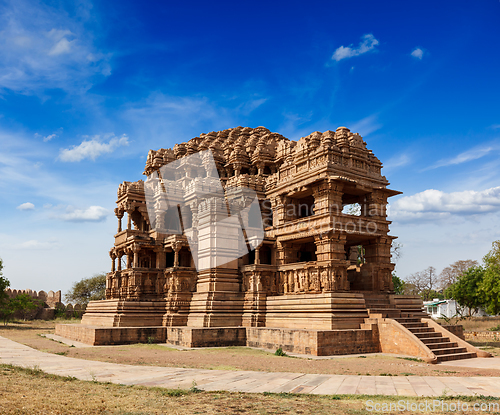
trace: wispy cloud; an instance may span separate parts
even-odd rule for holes
[[[10,246],[10,248],[18,250],[48,250],[56,248],[59,246],[58,242],[55,240],[45,241],[33,240],[29,240],[24,242],[16,244]]]
[[[42,3],[20,0],[5,2],[0,8],[0,72],[0,88],[28,94],[41,92],[46,89],[57,88],[72,92],[80,92],[91,88],[95,75],[106,76],[110,74],[109,55],[100,51],[94,46],[93,35],[85,27],[85,16],[79,15],[70,18],[65,10]]]
[[[51,135],[45,136],[43,138],[43,142],[47,142],[53,139],[54,138],[58,137],[57,136],[56,134],[49,134]]]
[[[448,193],[433,189],[429,189],[411,196],[402,197],[397,200],[391,205],[390,214],[391,220],[407,221],[422,220],[430,220],[448,218],[452,216],[466,216],[486,214],[500,211],[500,186],[480,191],[469,190],[460,192],[454,192]]]
[[[27,202],[17,206],[18,211],[19,210],[33,210],[35,209],[35,205],[34,204],[30,202]]]
[[[364,137],[381,128],[382,128],[382,124],[378,120],[377,115],[370,115],[348,126],[351,131],[359,134]]]
[[[422,59],[424,55],[424,50],[420,48],[416,48],[411,52],[411,56],[419,60],[423,60]]]
[[[456,165],[479,159],[488,155],[489,154],[500,151],[500,143],[491,143],[489,144],[483,145],[476,147],[470,149],[461,153],[454,157],[447,159],[443,159],[430,166],[423,170],[428,170],[437,168],[442,167]]]
[[[404,153],[393,157],[389,159],[385,162],[383,167],[385,172],[395,169],[399,167],[405,166],[411,163],[411,158],[406,154]]]
[[[361,37],[361,41],[356,48],[352,44],[346,47],[342,46],[336,49],[332,57],[332,60],[339,61],[345,59],[351,58],[368,52],[374,50],[376,46],[380,42],[371,34],[366,34]]]
[[[102,138],[98,135],[94,136],[90,139],[86,139],[80,144],[67,149],[61,149],[59,157],[60,160],[66,162],[78,162],[87,159],[94,160],[101,155],[113,152],[116,149],[121,146],[126,146],[129,144],[127,135],[125,134],[118,138],[113,134],[109,134]]]
[[[68,207],[65,213],[56,216],[56,218],[64,221],[75,222],[99,222],[104,220],[109,213],[109,211],[103,207],[99,206],[91,206],[86,209],[76,209],[72,207]]]

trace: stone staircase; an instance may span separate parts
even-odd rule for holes
[[[397,318],[401,317],[401,311],[393,304],[389,303],[385,297],[374,297],[366,298],[365,296],[365,304],[370,318]]]
[[[473,358],[477,357],[477,354],[473,352],[468,352],[465,347],[459,347],[456,342],[452,342],[448,337],[444,337],[441,333],[438,333],[425,322],[422,322],[420,318],[416,317],[401,317],[394,319],[397,321],[411,332],[436,355],[438,363],[445,361]]]
[[[445,361],[465,359],[477,357],[476,352],[468,352],[465,347],[459,347],[458,344],[442,334],[437,332],[425,322],[421,318],[430,318],[421,308],[411,304],[402,308],[391,302],[386,295],[365,297],[365,302],[370,319],[365,320],[366,323],[371,323],[377,319],[392,319],[398,322],[409,331],[425,345],[437,358],[437,363]]]

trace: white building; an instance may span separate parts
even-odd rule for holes
[[[434,319],[442,318],[443,316],[447,318],[451,318],[457,315],[457,311],[459,308],[455,300],[450,299],[444,300],[435,299],[431,301],[425,301],[423,302],[426,312]],[[476,317],[489,316],[483,309],[479,309],[477,313],[475,311],[472,315]],[[466,307],[462,312],[463,315],[468,315],[468,310]]]

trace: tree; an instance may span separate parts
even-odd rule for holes
[[[452,285],[469,269],[473,267],[478,267],[479,263],[474,260],[460,260],[455,262],[447,267],[443,269],[439,276],[439,286],[443,291]]]
[[[484,277],[480,286],[480,290],[484,298],[484,303],[486,311],[490,314],[496,315],[500,313],[500,240],[493,242],[491,251],[482,259],[485,265]]]
[[[396,264],[401,257],[402,255],[402,249],[403,245],[397,242],[393,241],[391,247],[391,260]]]
[[[10,281],[4,277],[2,272],[3,268],[3,263],[0,258],[0,318],[4,319],[4,324],[11,314],[9,306],[9,298],[5,290],[10,286]]]
[[[398,278],[394,272],[392,275],[392,278],[394,293],[398,295],[401,295],[405,293],[405,282],[401,279],[399,277]]]
[[[35,309],[40,306],[40,302],[38,300],[34,300],[29,294],[22,293],[11,299],[9,305],[12,314],[18,311],[22,314],[24,320],[26,320],[27,314],[30,311]]]
[[[97,274],[92,277],[84,278],[78,282],[75,282],[70,290],[64,296],[66,302],[85,304],[92,301],[105,299],[106,279],[106,274]]]
[[[459,277],[457,281],[448,288],[445,292],[446,296],[455,300],[460,306],[468,308],[468,316],[470,317],[477,312],[480,307],[484,306],[485,302],[485,296],[482,287],[485,274],[485,267],[477,266],[468,269],[464,274]]]
[[[435,295],[436,291],[435,290],[438,280],[435,268],[431,266],[424,270],[410,275],[411,276],[407,277],[408,288],[411,288],[412,293],[420,295],[424,301],[432,299],[432,295]]]

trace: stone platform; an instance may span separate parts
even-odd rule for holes
[[[166,343],[186,347],[212,347],[245,346],[274,350],[280,347],[286,352],[319,356],[338,355],[356,353],[374,353],[380,351],[378,340],[370,329],[325,330],[303,329],[243,327],[208,328],[178,327],[104,327],[75,324],[57,324],[55,334],[65,338],[93,345],[110,345],[153,342],[158,343]]]

